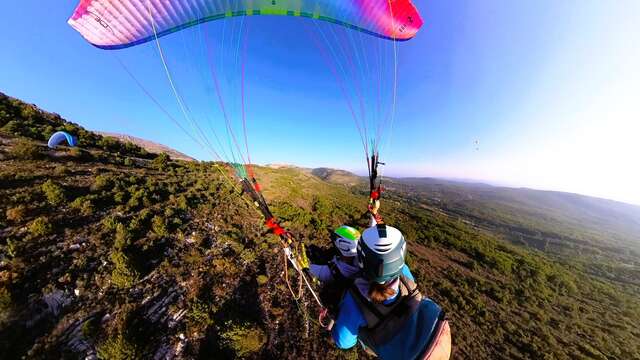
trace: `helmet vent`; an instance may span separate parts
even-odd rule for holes
[[[375,250],[379,252],[386,252],[390,251],[393,247],[393,244],[391,243],[387,243],[383,244],[376,244],[375,246]]]
[[[387,236],[387,229],[385,224],[378,224],[376,225],[377,229],[379,238],[386,238]]]

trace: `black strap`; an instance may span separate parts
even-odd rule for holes
[[[327,264],[331,272],[334,281],[340,282],[344,282],[348,279],[342,274],[337,265],[334,261],[329,261],[328,264]]]
[[[384,317],[384,315],[373,305],[371,301],[364,296],[360,291],[357,286],[354,285],[351,292],[356,296],[361,304],[366,307],[368,311],[369,311],[377,318],[376,325],[379,324]]]
[[[402,317],[403,313],[409,309],[408,301],[417,293],[417,285],[412,291],[409,287],[402,279],[405,276],[401,276],[401,282],[405,285],[410,292],[404,296],[401,295],[401,288],[398,289],[398,298],[389,306],[394,306],[388,314],[383,318],[389,318],[393,316]],[[372,330],[376,329],[383,323],[380,320],[375,326],[370,329]]]
[[[408,290],[409,292],[407,296],[407,298],[411,298],[419,292],[417,284],[414,281],[414,286],[415,287],[411,288],[409,282],[408,284],[407,279],[404,275],[400,275],[400,280]]]
[[[254,186],[251,184],[250,179],[244,178],[241,181],[242,187],[244,192],[248,194],[251,198],[257,205],[263,215],[267,220],[273,218],[273,216],[263,196],[255,190]]]
[[[417,284],[412,290],[405,281],[404,276],[400,276],[400,280],[402,283],[409,291],[408,295],[402,296],[400,286],[398,289],[398,296],[393,303],[385,306],[393,307],[389,313],[385,315],[380,312],[371,301],[364,296],[355,285],[352,287],[352,291],[358,298],[359,302],[363,304],[377,319],[376,323],[368,329],[374,330],[381,324],[384,319],[392,316],[396,316],[400,313],[408,308],[407,301],[413,297],[418,291]]]
[[[376,185],[375,183],[378,175],[377,171],[378,163],[378,155],[379,154],[375,153],[371,155],[370,166],[370,191],[372,192],[376,189]]]

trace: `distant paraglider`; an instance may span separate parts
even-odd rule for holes
[[[59,145],[66,141],[67,145],[74,148],[77,144],[77,139],[69,133],[62,131],[58,131],[51,136],[48,141],[48,147],[54,149]]]
[[[480,142],[479,140],[475,140],[474,143],[475,150],[478,151],[480,150]]]

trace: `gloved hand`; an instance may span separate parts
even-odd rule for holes
[[[331,259],[334,255],[333,249],[327,250],[315,245],[310,245],[307,249],[307,256],[311,263],[319,265],[326,265]]]
[[[376,215],[377,214],[380,207],[380,200],[371,200],[368,206],[369,212],[370,212],[374,215]]]
[[[298,257],[298,262],[303,270],[308,270],[310,266],[309,257],[308,259],[306,247],[303,242],[303,244],[301,244],[301,249],[300,253]]]

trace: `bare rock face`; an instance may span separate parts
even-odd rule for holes
[[[32,303],[30,307],[33,315],[30,318],[26,323],[26,328],[31,328],[47,317],[57,317],[63,308],[72,302],[72,297],[61,290],[57,289],[52,292],[44,294],[39,300]]]
[[[180,300],[185,291],[179,286],[175,286],[167,290],[158,291],[153,297],[145,299],[142,304],[147,308],[143,311],[145,319],[154,324],[161,323],[168,326],[172,323],[175,323],[176,313],[172,313],[168,308]]]
[[[55,290],[54,292],[43,295],[43,300],[47,305],[49,312],[54,316],[58,316],[62,308],[72,302],[71,297],[61,290]]]
[[[166,343],[160,346],[157,350],[153,356],[153,360],[168,360],[179,359],[183,358],[184,350],[187,344],[187,340],[183,334],[179,334],[176,339],[171,339],[174,341],[171,343]]]
[[[63,332],[60,338],[61,342],[66,345],[66,348],[73,352],[82,356],[86,360],[97,358],[95,346],[91,341],[87,339],[82,329],[89,322],[93,320],[93,314],[92,316],[72,322]]]

